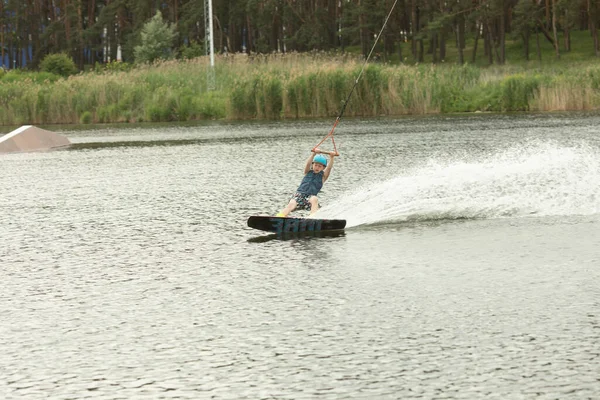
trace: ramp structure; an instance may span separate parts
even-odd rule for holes
[[[7,153],[18,152],[41,151],[60,147],[68,146],[72,143],[65,136],[30,125],[25,125],[1,137],[0,138],[0,154]]]

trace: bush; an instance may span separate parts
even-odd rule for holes
[[[45,57],[42,61],[40,67],[41,71],[50,73],[58,75],[65,77],[78,73],[78,69],[72,59],[67,55],[63,53],[58,54],[50,54]]]
[[[213,92],[209,92],[201,97],[194,99],[195,108],[197,109],[197,115],[204,119],[219,119],[227,117],[227,103],[226,99],[223,95]]]
[[[103,70],[109,72],[125,72],[130,71],[133,67],[133,65],[129,63],[116,60],[113,61],[105,64],[104,63]]]
[[[178,58],[186,60],[195,58],[200,57],[205,55],[205,50],[203,45],[195,41],[191,41],[191,43],[187,46],[184,45],[180,47],[178,52],[179,56]]]
[[[80,123],[83,124],[90,124],[92,120],[92,113],[88,111],[84,111],[86,112],[83,112],[80,118]]]
[[[537,76],[527,76],[520,74],[507,77],[501,84],[502,92],[501,97],[502,111],[528,111],[530,106],[529,101],[538,93],[541,79]]]

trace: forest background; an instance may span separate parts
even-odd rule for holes
[[[0,73],[0,124],[163,121],[213,118],[285,118],[318,117],[336,115],[395,0],[213,0],[214,43],[218,55],[213,88],[207,78],[212,73],[205,54],[205,0],[1,0],[0,5],[0,59],[20,71]],[[399,0],[356,94],[347,111],[349,115],[394,115],[412,113],[595,109],[599,106],[600,69],[597,61],[600,51],[597,29],[600,16],[600,0]],[[44,57],[61,53],[73,61],[76,69],[66,74],[27,72],[43,67]],[[151,45],[153,31],[170,37],[156,57],[140,57],[140,50]],[[148,26],[158,14],[163,25]],[[181,61],[151,62],[161,58]]]

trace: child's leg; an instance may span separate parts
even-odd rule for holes
[[[291,199],[286,207],[280,211],[281,212],[277,214],[277,216],[282,217],[287,217],[287,215],[296,209],[297,205],[297,204],[296,200],[292,199]]]
[[[317,196],[314,196],[314,195],[309,198],[310,206],[310,215],[312,215],[316,213],[319,209],[319,205]]]

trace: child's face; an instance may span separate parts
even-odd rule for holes
[[[325,167],[324,165],[319,163],[314,163],[313,161],[312,166],[312,168],[315,173],[318,173],[322,171]]]

